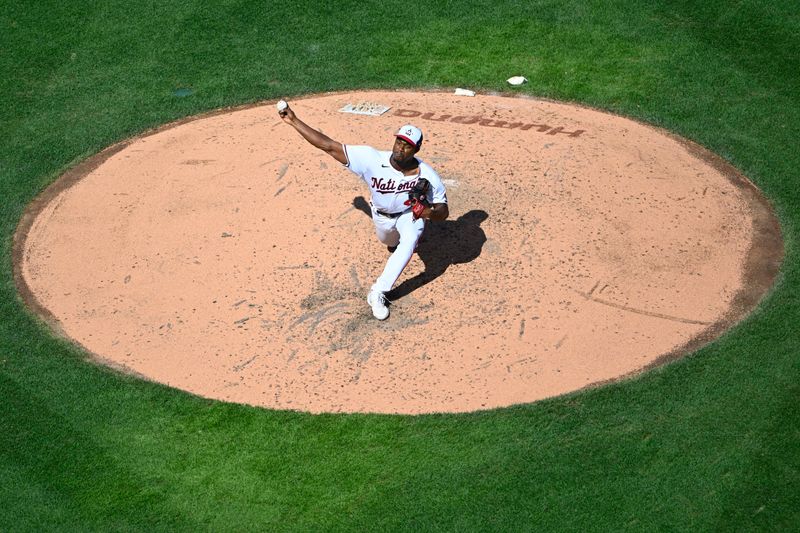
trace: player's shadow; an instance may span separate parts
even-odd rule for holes
[[[424,272],[403,281],[385,295],[390,301],[399,299],[439,277],[453,264],[468,263],[479,257],[487,237],[479,225],[488,218],[488,214],[481,210],[472,210],[455,219],[428,223],[423,236],[418,244],[416,252],[425,267]],[[355,197],[352,205],[372,218],[371,209],[364,197]]]

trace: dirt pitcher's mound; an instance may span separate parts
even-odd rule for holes
[[[67,174],[32,206],[17,232],[17,281],[26,300],[66,334],[108,364],[207,397],[264,406],[312,411],[406,413],[463,412],[538,400],[630,374],[691,350],[719,334],[754,306],[774,278],[783,252],[778,227],[767,203],[747,179],[701,148],[634,121],[585,108],[531,99],[491,96],[463,97],[439,93],[369,92],[326,95],[291,102],[298,116],[340,142],[390,148],[397,127],[410,121],[424,130],[426,140],[419,156],[437,169],[448,187],[451,219],[429,225],[417,252],[392,293],[391,317],[383,323],[373,319],[364,297],[389,256],[374,236],[362,183],[333,159],[308,144],[278,117],[273,104],[211,115],[180,123],[112,148]],[[368,102],[391,107],[379,117],[341,112],[343,106]]]

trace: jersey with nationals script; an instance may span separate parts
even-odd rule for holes
[[[427,200],[431,203],[447,203],[445,187],[440,177],[431,166],[417,158],[419,164],[417,173],[408,177],[392,167],[390,163],[391,151],[380,151],[368,146],[343,145],[348,162],[345,166],[364,180],[370,188],[372,205],[377,209],[386,213],[399,213],[410,208],[403,203],[408,200],[408,193],[420,177],[427,179],[430,183],[430,189]]]

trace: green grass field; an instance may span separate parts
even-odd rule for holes
[[[322,4],[300,0],[272,4],[242,0],[157,2],[0,0],[0,398],[0,531],[99,531],[448,530],[452,531],[595,530],[800,530],[800,261],[797,248],[800,229],[800,14],[795,1],[577,1],[385,3],[341,1]],[[85,361],[85,355],[53,334],[23,307],[14,287],[11,254],[13,232],[27,204],[66,169],[110,144],[171,120],[216,108],[322,91],[383,87],[511,90],[504,80],[519,73],[531,80],[517,92],[592,105],[661,126],[702,144],[737,166],[769,196],[781,221],[787,254],[776,286],[755,313],[717,341],[685,359],[626,382],[534,404],[468,415],[422,416],[308,415],[217,403],[128,377]],[[192,89],[188,97],[174,95],[179,88]]]

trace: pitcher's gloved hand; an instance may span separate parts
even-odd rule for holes
[[[412,205],[414,200],[425,203],[427,202],[427,195],[430,188],[430,183],[427,179],[423,178],[419,178],[415,183],[413,187],[409,192],[409,200],[405,205]]]
[[[412,189],[409,192],[409,197],[405,204],[406,205],[410,205],[415,218],[420,218],[425,208],[431,206],[427,199],[427,195],[430,188],[430,182],[424,178],[419,178]]]

